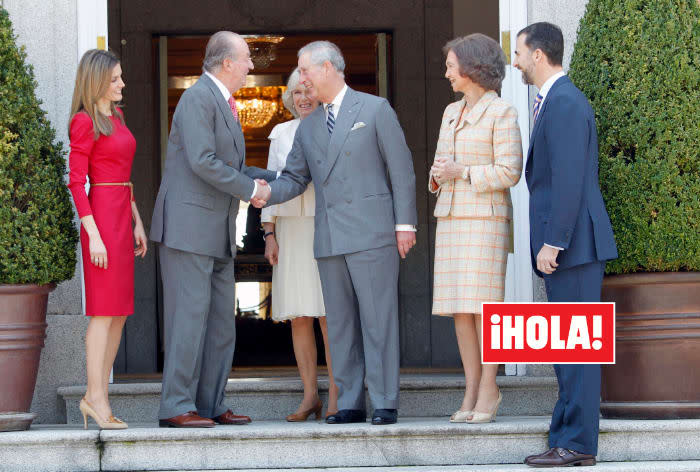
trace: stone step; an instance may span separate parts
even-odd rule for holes
[[[311,469],[315,472],[497,472],[530,471],[537,470],[522,464],[510,464],[508,465],[477,465],[455,466],[425,466],[391,467],[329,468]],[[581,471],[604,472],[700,472],[700,461],[645,461],[643,462],[599,462],[596,467],[584,467],[576,470]],[[309,472],[310,469],[290,469],[227,469],[239,472]],[[571,472],[571,467],[557,467],[546,470],[554,472]]]
[[[226,402],[236,413],[245,414],[256,420],[276,420],[284,418],[296,410],[303,397],[303,387],[299,378],[246,378],[229,380],[226,389]],[[461,405],[465,387],[464,376],[455,374],[406,374],[401,377],[400,415],[406,417],[442,417],[451,415]],[[498,414],[504,416],[534,416],[551,414],[558,395],[556,377],[534,377],[500,376],[496,379],[504,397]],[[111,406],[116,415],[128,422],[156,421],[159,406],[161,383],[126,383],[110,385],[109,393]],[[67,424],[77,424],[83,422],[77,405],[85,391],[84,385],[58,388],[58,395],[65,400]],[[328,383],[327,378],[321,377],[318,382],[322,401],[326,404]]]
[[[292,424],[281,421],[257,421],[247,426],[220,426],[210,429],[180,429],[158,428],[153,424],[132,424],[128,430],[114,431],[82,430],[75,426],[50,427],[36,426],[25,432],[4,433],[0,435],[0,470],[25,471],[64,471],[231,470],[235,469],[252,470],[345,468],[346,472],[361,467],[363,471],[380,470],[481,470],[470,465],[495,465],[490,470],[527,470],[521,465],[523,457],[546,448],[549,417],[499,417],[496,422],[482,425],[452,424],[442,418],[403,418],[396,425],[374,426],[370,424],[330,425],[314,421]],[[700,470],[695,464],[680,461],[700,461],[700,420],[601,420],[598,461],[617,464],[603,464],[596,470],[645,471]],[[460,466],[451,469],[444,466]]]

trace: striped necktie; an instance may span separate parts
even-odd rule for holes
[[[238,113],[236,104],[235,99],[231,96],[228,101],[230,107],[234,118],[237,123],[239,120]]]
[[[543,97],[538,93],[536,96],[534,103],[534,110],[533,114],[534,116],[533,123],[536,122],[540,108],[541,102],[542,104]]]
[[[335,118],[333,112],[333,105],[332,103],[328,105],[327,106],[327,126],[329,134],[332,134],[334,128],[335,122]]]

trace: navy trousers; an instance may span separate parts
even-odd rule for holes
[[[549,437],[549,446],[566,448],[582,453],[596,455],[598,447],[599,419],[601,382],[600,365],[594,364],[555,364],[554,368],[557,376],[559,388],[559,397],[552,415]],[[546,290],[549,302],[599,302],[605,263],[598,261],[557,271],[552,274],[544,276]]]

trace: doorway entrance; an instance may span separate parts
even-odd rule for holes
[[[213,32],[226,29],[243,35],[282,36],[286,38],[278,45],[276,62],[271,62],[268,75],[282,75],[271,86],[284,83],[296,60],[296,48],[312,38],[331,39],[339,44],[346,57],[350,84],[358,89],[387,97],[396,111],[412,155],[416,174],[418,222],[417,244],[412,253],[401,265],[399,284],[399,307],[402,368],[451,368],[460,366],[453,324],[430,315],[432,300],[432,263],[435,223],[433,216],[434,199],[427,190],[427,176],[435,151],[442,114],[446,105],[457,99],[444,79],[444,60],[441,47],[456,35],[479,31],[498,36],[499,3],[524,0],[502,0],[495,2],[468,0],[396,2],[392,0],[376,0],[372,2],[330,2],[311,0],[289,0],[282,2],[263,0],[209,0],[202,2],[182,0],[106,0],[108,13],[108,45],[121,59],[125,82],[124,102],[127,121],[137,141],[132,180],[135,185],[135,195],[145,226],[149,227],[161,174],[162,137],[167,134],[168,124],[162,106],[170,107],[170,96],[160,99],[163,91],[178,93],[161,87],[161,71],[180,77],[200,74],[205,38]],[[157,373],[162,365],[161,345],[159,269],[155,251],[150,251],[145,260],[136,263],[136,314],[126,326],[124,340],[115,365],[115,373],[143,374]],[[251,132],[246,137],[249,164],[263,166],[267,153],[267,131],[263,127],[257,136]],[[237,257],[238,280],[257,282],[266,269],[255,261],[256,253]],[[247,339],[259,344],[271,344],[267,330],[261,338],[247,337],[239,330],[238,343],[241,351]],[[460,30],[455,18],[479,18],[471,31]],[[258,305],[264,298],[258,289],[257,301],[241,302],[241,308]],[[288,326],[282,325],[289,344],[286,352],[292,353]],[[364,59],[361,50],[374,51],[374,57]],[[383,33],[386,43],[385,48],[377,47]],[[286,46],[290,50],[285,63],[281,62]],[[179,64],[180,70],[169,71],[171,64]],[[170,44],[162,50],[161,37]],[[246,354],[239,351],[236,358],[242,360]],[[259,352],[254,357],[259,360],[264,358]],[[378,60],[384,50],[386,58]]]

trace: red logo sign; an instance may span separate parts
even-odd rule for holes
[[[482,362],[486,364],[502,363],[577,364],[615,364],[615,303],[482,303]]]

